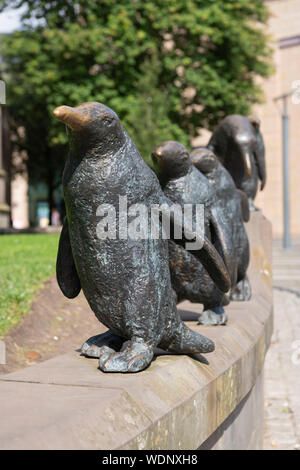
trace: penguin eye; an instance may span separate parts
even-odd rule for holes
[[[107,126],[111,126],[113,122],[113,119],[111,118],[107,118],[109,117],[103,119],[103,123]]]

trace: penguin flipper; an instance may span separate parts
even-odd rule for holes
[[[68,298],[74,298],[80,293],[81,287],[80,281],[77,273],[75,264],[72,252],[69,234],[68,223],[67,218],[65,218],[60,236],[57,259],[56,266],[56,271],[57,281],[60,288],[64,295]]]
[[[190,230],[185,226],[182,231],[182,236],[180,239],[172,237],[173,241],[186,249],[186,244],[192,244],[196,247],[198,246],[201,248],[188,249],[202,264],[211,278],[219,289],[224,293],[228,292],[231,286],[231,280],[226,267],[221,257],[216,249],[204,234],[204,238],[195,232]],[[170,215],[170,225],[171,233],[175,234],[175,226],[179,226],[181,222],[172,212]]]
[[[243,219],[244,222],[248,222],[250,218],[250,214],[249,201],[247,196],[245,192],[239,189],[237,189],[238,194],[240,198],[241,207],[242,211]]]
[[[216,210],[212,209],[211,214],[210,223],[211,221],[211,228],[215,241],[214,245],[218,250],[221,254],[230,277],[232,284],[235,284],[237,275],[237,261],[234,257],[233,251],[232,237],[228,230],[228,225],[222,221],[219,214]]]
[[[261,182],[261,186],[260,188],[261,192],[264,188],[266,183],[267,174],[266,173],[265,152],[265,149],[263,139],[261,133],[259,133],[257,137],[257,152],[254,154],[257,165],[258,171],[258,175]]]
[[[261,186],[260,190],[262,191],[264,189],[266,182],[266,174],[265,151],[265,147],[263,138],[262,134],[260,130],[260,119],[254,115],[248,117],[248,118],[254,129],[257,137],[257,150],[254,154],[258,170],[259,178],[261,182]]]

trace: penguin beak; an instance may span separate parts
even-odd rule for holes
[[[67,106],[61,106],[56,108],[53,112],[54,115],[57,119],[65,124],[73,130],[75,131],[79,131],[83,129],[88,120],[87,116],[82,114],[75,108]]]
[[[156,170],[154,171],[159,171],[160,163],[162,155],[162,151],[158,148],[157,148],[152,151],[151,156],[152,161]]]
[[[245,151],[244,153],[243,151],[243,161],[246,174],[249,177],[251,177],[252,171],[252,169],[250,155],[249,151]]]
[[[152,152],[152,156],[159,160],[162,156],[162,150],[158,148],[159,149],[157,149]]]

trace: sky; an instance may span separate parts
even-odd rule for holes
[[[3,33],[9,33],[20,27],[20,22],[21,10],[8,10],[0,14],[0,34]]]

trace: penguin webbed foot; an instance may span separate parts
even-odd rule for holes
[[[124,341],[125,340],[112,332],[109,330],[105,332],[105,333],[91,337],[83,344],[80,350],[81,354],[87,357],[96,358],[100,358],[101,355],[105,353],[106,355],[108,348],[113,353],[120,350]]]
[[[134,338],[125,342],[124,341],[122,348],[119,352],[109,351],[109,347],[99,359],[99,369],[105,372],[132,372],[130,373],[138,372],[146,368],[150,364],[154,354],[153,347],[145,342],[142,338]]]
[[[233,301],[249,301],[251,298],[251,285],[249,280],[247,276],[245,276],[242,280],[237,283],[232,289],[230,295],[230,299]]]
[[[198,323],[202,325],[214,326],[221,325],[226,325],[228,320],[228,318],[227,314],[222,306],[218,306],[210,309],[204,309],[202,313],[200,314],[198,319]]]

